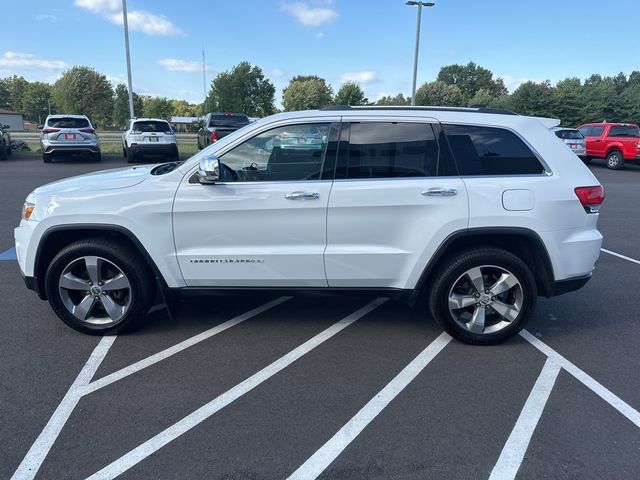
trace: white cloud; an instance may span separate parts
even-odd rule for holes
[[[56,15],[50,14],[39,14],[34,18],[38,21],[48,21],[53,23],[57,22],[58,18]]]
[[[56,60],[48,60],[40,58],[33,54],[5,51],[0,58],[0,67],[31,69],[50,70],[61,70],[70,66],[65,61]]]
[[[167,58],[158,60],[158,64],[170,71],[193,73],[202,73],[202,62],[196,61],[191,61],[172,58]],[[205,66],[207,72],[212,72],[215,70],[209,65]]]
[[[508,75],[503,75],[499,77],[501,77],[508,91],[512,93],[515,90],[523,83],[529,81],[540,82],[541,80],[532,79],[530,78],[516,77]]]
[[[320,39],[321,39],[325,36],[324,32],[317,32],[315,36]]]
[[[316,27],[332,21],[336,19],[338,15],[334,9],[328,8],[329,2],[326,7],[312,7],[303,2],[294,2],[282,5],[281,10],[293,16],[299,22],[306,26]]]
[[[273,68],[268,72],[270,76],[275,77],[283,77],[285,74],[286,73],[282,70],[278,68]]]
[[[344,73],[341,77],[341,82],[351,81],[356,82],[362,84],[367,84],[375,82],[378,80],[376,71],[362,71],[360,72],[350,72]]]
[[[170,36],[180,35],[184,32],[163,16],[154,14],[150,12],[141,10],[128,10],[127,15],[129,29],[133,31],[139,31],[149,35]],[[74,4],[79,7],[94,13],[98,14],[110,22],[119,25],[123,25],[122,4],[120,0],[74,0]]]

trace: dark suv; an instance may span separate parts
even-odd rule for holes
[[[247,115],[240,113],[216,112],[207,114],[204,119],[202,128],[197,132],[197,141],[198,149],[202,149],[244,126],[251,123]]]

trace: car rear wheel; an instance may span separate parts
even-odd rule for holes
[[[125,157],[127,158],[127,162],[130,163],[134,163],[135,161],[135,155],[134,155],[129,147],[127,147]]]
[[[102,160],[101,152],[100,151],[94,154],[93,153],[93,157],[94,161],[99,162]]]
[[[64,248],[54,257],[46,273],[45,282],[47,297],[55,313],[69,326],[83,333],[103,335],[119,332],[146,314],[154,298],[155,288],[151,273],[145,263],[139,257],[122,245],[113,241],[98,239],[90,239],[77,242]]]
[[[624,166],[624,159],[622,153],[619,151],[615,150],[610,152],[607,156],[606,160],[608,168],[616,170],[622,169]]]
[[[592,157],[582,157],[582,159],[583,163],[587,164],[587,165],[591,163],[592,159]]]
[[[46,163],[51,163],[52,159],[52,158],[51,154],[47,154],[43,153],[43,162]]]
[[[4,145],[0,147],[0,160],[6,160],[8,156],[6,147]]]
[[[435,281],[429,294],[429,307],[436,321],[452,336],[466,343],[477,344],[493,344],[504,340],[518,333],[525,325],[533,313],[537,297],[536,283],[531,271],[524,262],[511,253],[501,249],[485,248],[469,250],[453,258],[435,273]]]

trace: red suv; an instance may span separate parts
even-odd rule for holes
[[[593,158],[602,158],[606,159],[607,167],[613,169],[620,169],[624,167],[625,161],[633,161],[640,160],[640,129],[637,124],[617,123],[590,123],[579,126],[578,129],[586,139],[586,163]]]

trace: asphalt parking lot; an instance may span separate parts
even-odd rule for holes
[[[25,196],[38,185],[80,173],[127,165],[121,157],[105,156],[102,163],[83,161],[44,164],[38,156],[18,155],[0,163],[0,375],[3,383],[0,392],[0,478],[145,478],[270,479],[290,478],[497,479],[640,479],[640,361],[637,286],[640,280],[640,166],[612,172],[596,161],[591,169],[605,186],[607,196],[598,225],[606,238],[595,276],[581,291],[539,302],[534,319],[523,334],[499,346],[477,347],[461,344],[441,332],[421,305],[412,307],[373,297],[251,295],[247,298],[233,295],[190,299],[174,322],[161,310],[156,310],[132,332],[116,337],[96,338],[80,334],[66,327],[43,301],[24,287],[12,252],[14,228]]]

